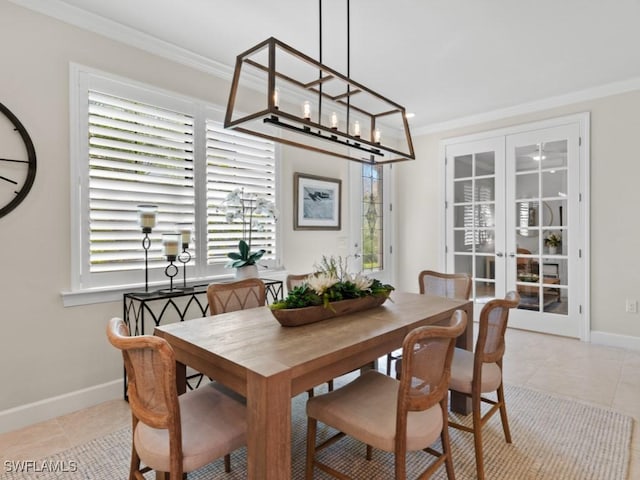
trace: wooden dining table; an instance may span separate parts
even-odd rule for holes
[[[154,333],[168,341],[176,355],[179,393],[186,391],[186,366],[191,367],[246,397],[248,421],[247,456],[247,479],[283,480],[291,479],[291,398],[329,380],[357,369],[400,347],[407,333],[418,326],[447,322],[456,309],[466,310],[468,317],[467,330],[456,340],[460,348],[473,349],[473,302],[395,291],[382,306],[297,327],[282,327],[266,306],[157,326]],[[467,398],[452,396],[451,409],[466,414],[471,410]]]

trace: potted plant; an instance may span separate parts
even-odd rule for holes
[[[561,237],[559,233],[557,234],[552,231],[544,240],[544,245],[548,248],[549,254],[556,254],[559,246],[561,245]]]
[[[245,278],[258,277],[257,263],[267,251],[263,249],[251,252],[253,230],[259,231],[264,228],[264,219],[277,219],[277,210],[271,201],[257,194],[245,192],[243,188],[238,188],[227,195],[220,208],[225,211],[225,216],[228,223],[238,223],[241,227],[242,238],[238,243],[238,252],[229,252],[226,256],[230,259],[226,267],[236,269],[236,278],[241,279]]]
[[[361,274],[348,274],[346,267],[346,259],[323,256],[321,264],[315,267],[316,271],[308,277],[304,283],[292,289],[284,300],[274,303],[270,307],[275,318],[284,326],[299,326],[340,315],[371,308],[378,306],[386,301],[394,287],[383,283],[376,279],[371,279]]]

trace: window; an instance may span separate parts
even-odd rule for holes
[[[362,233],[362,272],[375,272],[384,269],[384,256],[383,247],[384,243],[383,228],[383,169],[381,165],[372,165],[364,164],[362,168],[362,221],[361,225]]]
[[[276,152],[274,143],[222,128],[222,109],[195,100],[135,84],[76,67],[77,86],[74,133],[72,163],[73,184],[77,186],[72,196],[72,290],[144,284],[144,261],[143,236],[138,219],[138,204],[158,205],[157,222],[150,235],[151,245],[148,251],[149,283],[167,280],[163,272],[168,262],[163,255],[161,233],[189,229],[192,233],[190,248],[191,260],[186,266],[187,280],[204,279],[226,274],[227,253],[236,250],[243,229],[228,223],[220,206],[228,193],[238,188],[276,201]],[[273,267],[278,262],[275,219],[263,218],[253,234],[252,249],[264,248],[267,252],[262,258]]]

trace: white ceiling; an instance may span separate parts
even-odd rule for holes
[[[350,78],[401,104],[417,115],[411,120],[412,128],[423,128],[480,114],[549,100],[555,97],[576,98],[576,92],[604,92],[640,84],[640,0],[351,0]],[[319,56],[318,0],[44,0],[12,0],[26,6],[43,3],[59,12],[74,6],[160,39],[232,68],[237,54],[272,36],[315,58]],[[346,0],[323,0],[323,64],[347,74]],[[76,22],[83,16],[73,9]]]

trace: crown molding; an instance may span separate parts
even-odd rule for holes
[[[510,117],[561,107],[568,105],[633,91],[640,90],[640,78],[633,78],[628,80],[615,82],[600,86],[582,90],[563,95],[555,96],[544,99],[479,114],[427,125],[413,129],[414,136],[431,134],[439,132],[461,128],[499,120]]]
[[[70,5],[59,0],[8,0],[12,3],[111,39],[140,49],[147,52],[230,81],[233,75],[233,68],[160,39]]]

